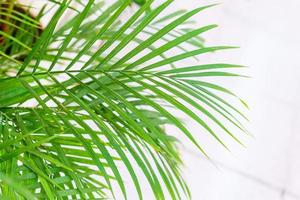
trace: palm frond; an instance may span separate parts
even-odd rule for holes
[[[247,119],[240,110],[228,103],[218,92],[237,98],[235,94],[219,85],[206,81],[201,77],[220,76],[243,76],[229,71],[243,66],[222,63],[187,66],[178,65],[178,61],[191,58],[198,60],[197,56],[218,51],[236,48],[227,46],[205,47],[201,34],[216,27],[216,25],[209,25],[194,29],[185,27],[193,16],[213,6],[209,5],[197,8],[191,11],[178,11],[164,16],[160,15],[173,1],[167,0],[159,5],[154,4],[154,0],[147,1],[124,22],[120,17],[129,7],[131,0],[118,1],[107,6],[102,1],[90,0],[86,3],[77,0],[78,5],[75,9],[72,0],[52,1],[56,10],[49,23],[38,35],[40,29],[39,20],[47,10],[46,5],[37,18],[28,17],[24,12],[17,15],[2,10],[0,15],[6,16],[0,22],[11,27],[17,33],[13,34],[2,29],[0,35],[4,44],[0,51],[0,59],[5,67],[1,70],[0,89],[1,139],[0,150],[0,185],[1,193],[5,198],[68,199],[102,199],[110,195],[117,199],[115,182],[119,187],[124,199],[128,198],[124,176],[122,169],[126,169],[135,187],[138,199],[144,199],[138,170],[144,175],[156,199],[164,199],[169,196],[173,199],[191,198],[190,191],[181,175],[180,166],[182,162],[178,152],[178,139],[164,130],[166,123],[176,127],[207,157],[206,151],[182,121],[173,114],[172,110],[179,110],[194,121],[227,149],[215,127],[219,128],[231,138],[241,144],[240,139],[224,124],[229,124],[243,132],[247,132],[241,120]],[[74,11],[68,21],[59,24],[65,14],[70,11]],[[176,54],[169,52],[177,48]],[[196,114],[191,107],[202,115]],[[16,179],[19,184],[12,184]]]

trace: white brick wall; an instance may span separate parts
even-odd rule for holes
[[[248,126],[255,138],[243,138],[246,144],[246,149],[235,145],[231,146],[232,152],[223,151],[214,145],[209,147],[209,153],[218,167],[213,166],[193,150],[184,150],[184,154],[186,165],[185,173],[191,188],[194,199],[207,200],[285,200],[300,199],[300,66],[299,62],[300,54],[299,48],[300,42],[299,34],[300,28],[300,11],[300,1],[294,0],[281,1],[277,0],[223,0],[222,4],[195,17],[199,23],[212,22],[221,25],[214,33],[208,34],[208,44],[235,44],[242,48],[229,54],[218,53],[217,57],[236,63],[250,66],[247,72],[252,78],[248,80],[236,81],[224,80],[224,84],[228,85],[249,102],[251,109],[249,114],[251,121]],[[181,1],[175,1],[174,9],[184,7],[191,9],[195,7],[195,3],[203,5],[214,1],[201,1],[189,0]],[[194,133],[198,135],[198,130],[194,127]]]

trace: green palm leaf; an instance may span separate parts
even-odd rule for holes
[[[161,17],[160,15],[173,1],[167,0],[159,5],[154,6],[154,0],[136,2],[143,5],[124,22],[121,17],[132,2],[128,0],[123,0],[107,6],[102,1],[90,0],[86,3],[80,1],[64,0],[61,1],[49,1],[55,11],[49,23],[41,31],[39,21],[49,10],[46,5],[34,19],[28,12],[29,8],[23,9],[13,1],[6,1],[0,11],[0,21],[1,25],[0,36],[2,44],[0,48],[0,60],[2,64],[0,71],[0,192],[3,198],[14,199],[102,199],[107,197],[120,198],[116,191],[120,190],[124,199],[128,199],[123,168],[126,170],[136,190],[138,199],[148,199],[143,194],[140,172],[144,175],[156,199],[165,199],[169,196],[173,199],[192,198],[188,188],[181,174],[180,167],[182,163],[177,146],[179,140],[164,130],[166,124],[172,124],[199,149],[207,157],[206,151],[182,121],[173,114],[172,110],[179,110],[194,121],[222,145],[228,148],[215,129],[219,128],[236,142],[243,144],[227,124],[247,133],[242,121],[247,119],[239,109],[228,103],[223,94],[236,98],[236,95],[224,87],[202,79],[202,77],[219,76],[228,77],[241,75],[229,71],[243,66],[228,64],[201,64],[193,66],[181,66],[176,63],[184,59],[195,58],[201,54],[235,48],[226,46],[205,47],[201,34],[216,27],[216,25],[209,25],[193,29],[184,27],[189,25],[190,18],[213,5],[200,7],[188,12],[181,10]],[[60,22],[68,11],[72,13],[68,21]],[[190,110],[190,106],[194,108],[201,116]],[[169,52],[177,48],[176,54]]]

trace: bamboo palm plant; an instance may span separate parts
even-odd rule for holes
[[[227,148],[219,137],[220,131],[213,130],[216,126],[234,140],[241,143],[224,123],[230,124],[244,132],[246,131],[240,120],[247,119],[237,108],[227,102],[223,95],[236,97],[232,92],[204,78],[220,76],[240,76],[227,70],[243,67],[238,65],[219,63],[200,63],[198,55],[233,48],[229,46],[204,46],[201,34],[216,27],[216,25],[208,25],[201,28],[191,24],[191,18],[198,13],[214,5],[203,6],[190,11],[181,10],[163,15],[165,9],[171,4],[172,0],[158,1],[136,1],[140,6],[125,21],[121,16],[134,3],[130,0],[121,0],[105,3],[100,0],[48,0],[38,13],[33,15],[29,6],[13,0],[2,0],[0,11],[0,175],[0,194],[3,199],[92,199],[119,198],[128,199],[125,181],[133,184],[136,191],[136,199],[152,199],[144,196],[140,180],[146,179],[156,199],[180,199],[192,197],[179,169],[182,163],[178,148],[179,138],[164,130],[166,124],[174,126],[200,151],[207,156],[205,151],[183,122],[173,111],[178,110],[194,121],[222,145]],[[50,22],[43,25],[40,20],[51,11]],[[181,60],[194,59],[198,64],[187,66]],[[125,174],[129,174],[130,180],[125,180]],[[115,192],[120,190],[122,198]],[[198,115],[190,107],[202,114]]]

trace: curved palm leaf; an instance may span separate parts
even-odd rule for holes
[[[113,184],[118,184],[124,199],[128,199],[122,167],[126,169],[135,187],[139,199],[144,199],[137,169],[141,172],[149,184],[156,199],[165,199],[168,195],[173,199],[182,199],[183,194],[190,199],[190,192],[180,173],[180,166],[182,162],[177,149],[178,139],[164,131],[164,124],[171,124],[178,128],[205,156],[205,151],[188,129],[173,113],[171,109],[177,109],[196,122],[222,145],[227,148],[214,127],[218,127],[235,140],[242,144],[238,138],[224,124],[224,120],[242,131],[246,131],[240,120],[245,117],[241,112],[221,97],[218,92],[222,92],[236,97],[232,92],[218,85],[201,79],[207,76],[241,76],[225,70],[243,67],[236,65],[219,63],[190,66],[178,66],[176,62],[206,53],[235,48],[226,46],[204,47],[201,34],[217,26],[211,25],[194,29],[181,27],[189,21],[191,17],[212,5],[197,8],[189,12],[179,11],[160,17],[161,13],[171,4],[173,0],[168,0],[157,6],[152,5],[154,0],[143,2],[140,8],[123,23],[120,17],[132,2],[128,0],[119,1],[106,7],[101,1],[89,0],[87,4],[78,0],[76,9],[72,0],[50,1],[56,10],[49,23],[38,36],[39,20],[47,11],[46,5],[35,20],[22,12],[12,15],[15,10],[8,6],[0,12],[2,22],[7,28],[0,31],[3,45],[0,50],[0,59],[2,63],[0,85],[1,142],[0,147],[0,186],[3,197],[11,199],[100,199],[109,196],[108,191],[115,199],[117,190]],[[73,14],[67,22],[59,23],[65,14],[71,10]],[[194,107],[203,117],[191,111],[188,107]],[[177,48],[177,54],[169,52]],[[16,180],[19,184],[11,184]]]

